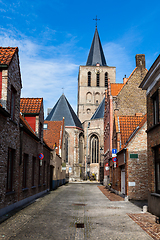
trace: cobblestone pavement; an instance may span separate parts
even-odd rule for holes
[[[43,197],[38,199],[33,203],[27,207],[21,210],[5,221],[0,224],[0,239],[49,239],[58,240],[73,239],[77,240],[90,239],[94,240],[95,239],[106,240],[110,239],[117,240],[122,239],[148,240],[153,238],[146,233],[139,225],[132,220],[131,216],[137,214],[141,214],[141,209],[130,202],[120,201],[110,201],[100,190],[97,186],[100,186],[97,184],[68,184],[63,186]]]
[[[155,222],[156,218],[157,217],[153,215],[147,212],[148,213],[144,213],[132,214],[128,213],[128,216],[134,221],[144,230],[150,235],[153,239],[158,240],[160,239],[160,224],[158,224]],[[98,186],[99,188],[106,197],[111,201],[122,201],[125,200],[121,197],[111,192],[103,186]]]

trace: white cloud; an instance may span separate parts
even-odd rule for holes
[[[63,91],[72,106],[72,103],[75,111],[75,103],[77,99],[77,83],[78,69],[78,65],[74,64],[69,55],[69,49],[67,56],[63,55],[63,51],[59,53],[60,49],[64,50],[71,43],[67,43],[58,47],[51,46],[51,47],[39,45],[21,35],[19,40],[16,38],[16,34],[12,32],[7,32],[1,29],[0,34],[0,46],[18,46],[19,50],[20,64],[23,88],[21,93],[21,97],[43,97],[45,105],[45,114],[46,112],[46,108],[54,106]],[[58,53],[56,58],[51,57],[51,52]],[[50,57],[46,58],[47,54]]]
[[[129,76],[135,67],[134,63],[134,59],[131,61],[124,46],[121,45],[116,43],[110,42],[104,45],[104,50],[106,58],[107,64],[109,66],[115,66],[116,68],[116,82],[123,82],[123,79],[124,75],[127,75],[128,78]]]

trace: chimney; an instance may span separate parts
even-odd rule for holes
[[[145,54],[136,54],[135,59],[136,57],[136,67],[145,68]]]
[[[123,79],[123,84],[125,84],[127,82],[128,78],[126,78],[126,74]]]

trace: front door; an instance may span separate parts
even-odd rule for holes
[[[125,169],[122,169],[121,172],[121,194],[125,194]]]

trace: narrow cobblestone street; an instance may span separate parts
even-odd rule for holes
[[[141,209],[130,202],[120,201],[110,201],[100,190],[97,186],[98,184],[67,184],[41,198],[37,199],[34,203],[21,210],[5,221],[0,224],[0,239],[52,239],[56,240],[71,239],[99,239],[103,240],[110,239],[132,239],[143,240],[152,239],[145,231],[128,216],[128,214],[137,214],[141,213]]]

